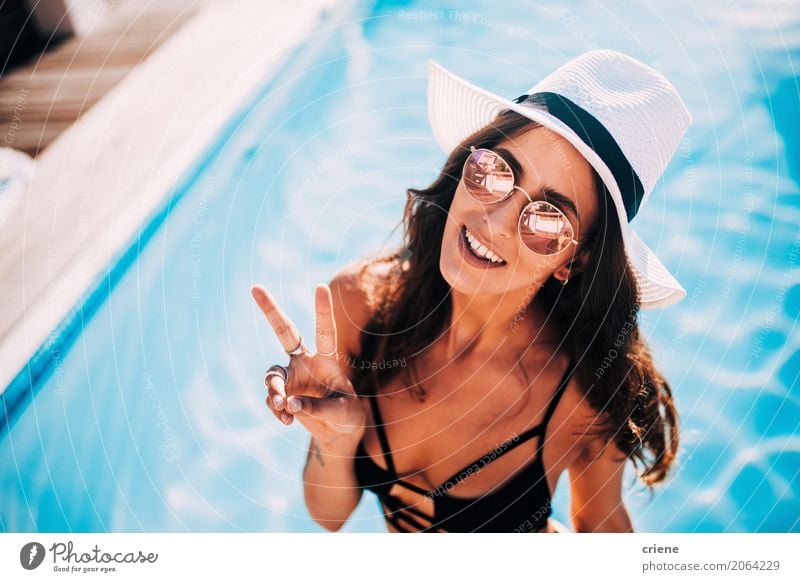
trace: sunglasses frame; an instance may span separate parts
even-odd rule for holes
[[[529,201],[520,214],[517,225],[518,234],[523,247],[539,256],[546,257],[551,257],[559,254],[570,247],[570,244],[574,246],[593,239],[595,235],[579,240],[574,237],[575,229],[569,219],[563,211],[553,204],[547,201],[534,201],[527,191],[516,184],[516,177],[510,164],[498,153],[488,148],[477,148],[473,145],[470,145],[470,153],[465,160],[462,170],[461,178],[467,191],[474,200],[486,205],[494,204],[505,200],[512,195],[515,189],[519,189],[525,194]],[[542,254],[530,248],[524,241],[522,237],[521,226],[522,218],[529,206],[537,202],[544,203],[555,209],[565,220],[573,231],[573,235],[569,243],[561,249],[552,253]],[[513,184],[510,190],[495,200],[488,202],[478,199],[471,191],[464,178],[466,167],[473,153],[481,150],[485,151],[499,158],[507,167],[511,175]]]

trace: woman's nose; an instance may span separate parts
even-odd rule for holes
[[[519,205],[519,202],[512,196],[510,196],[499,202],[484,207],[483,220],[486,225],[488,233],[499,238],[509,240],[513,238],[518,228],[518,222],[522,209]]]

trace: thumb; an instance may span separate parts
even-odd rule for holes
[[[352,407],[358,405],[356,396],[344,395],[321,398],[306,396],[291,395],[286,400],[286,410],[300,419],[305,416],[325,421],[337,426],[337,429],[343,432],[355,431],[358,427],[352,426],[354,417]]]

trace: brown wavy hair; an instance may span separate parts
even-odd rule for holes
[[[639,308],[636,283],[625,254],[620,228],[611,197],[597,173],[592,170],[600,211],[586,247],[590,253],[584,272],[571,276],[565,287],[551,276],[531,301],[540,300],[563,341],[563,349],[576,363],[575,375],[579,376],[588,401],[598,414],[594,433],[615,442],[639,470],[639,478],[649,487],[664,480],[680,446],[677,412],[669,384],[656,368],[637,322]],[[510,139],[540,125],[512,111],[504,110],[486,127],[465,139],[453,150],[435,181],[425,189],[408,189],[403,219],[403,244],[398,248],[366,258],[359,274],[370,293],[371,317],[360,333],[360,359],[370,362],[387,362],[409,357],[411,366],[368,366],[355,373],[354,385],[359,395],[370,395],[398,373],[405,374],[405,385],[424,400],[424,390],[415,379],[414,355],[423,352],[443,331],[451,311],[450,287],[440,272],[439,261],[445,223],[470,146],[491,148],[506,139]],[[391,267],[389,275],[375,276],[371,267],[383,262]]]

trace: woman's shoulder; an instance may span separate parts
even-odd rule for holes
[[[588,399],[587,393],[592,387],[587,385],[586,375],[580,372],[580,364],[574,367],[574,362],[565,354],[561,354],[558,363],[554,366],[559,372],[569,366],[573,365],[558,406],[556,407],[551,423],[570,443],[571,450],[580,450],[583,454],[599,445],[597,435],[603,419],[602,413],[595,408]],[[554,371],[553,377],[557,377]]]
[[[386,285],[392,272],[392,264],[387,261],[376,261],[372,259],[362,259],[347,264],[338,271],[328,284],[331,290],[340,352],[344,350],[349,354],[357,355],[359,351],[361,332],[371,318],[377,306],[379,291],[382,286]]]
[[[607,456],[612,448],[617,453],[621,453],[614,444],[613,439],[608,440],[605,425],[606,415],[589,401],[587,394],[593,387],[583,374],[573,373],[571,383],[576,387],[569,396],[570,404],[567,408],[570,412],[570,419],[574,433],[579,436],[576,446],[579,451],[577,462],[590,462],[602,456]]]

